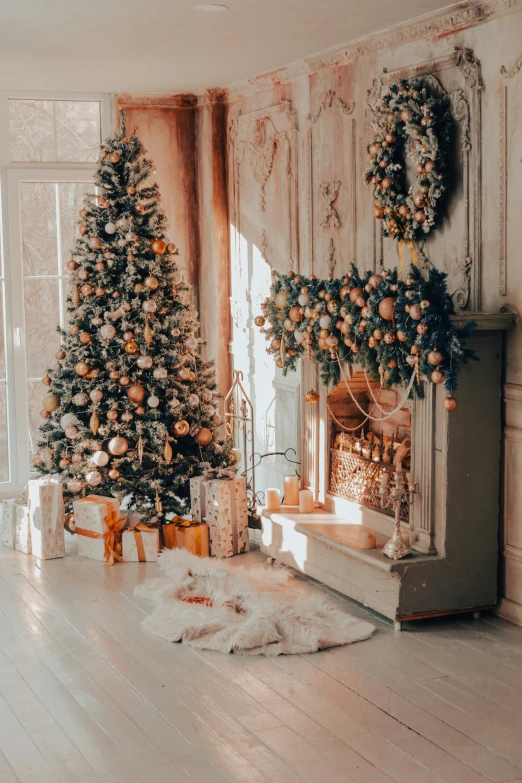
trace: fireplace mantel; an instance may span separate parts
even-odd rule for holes
[[[397,621],[491,606],[497,602],[497,580],[501,422],[501,362],[503,333],[514,321],[512,313],[464,313],[452,315],[453,324],[460,327],[473,319],[478,326],[466,342],[481,360],[464,364],[459,375],[458,408],[448,414],[441,405],[446,393],[442,387],[426,382],[425,399],[412,401],[412,472],[418,487],[409,522],[403,528],[415,550],[413,556],[397,562],[389,561],[379,549],[392,532],[392,519],[377,510],[363,507],[352,501],[335,497],[328,493],[329,417],[323,398],[317,406],[307,406],[303,429],[304,483],[315,491],[318,518],[327,519],[327,525],[359,524],[376,530],[378,547],[370,552],[353,550],[317,532],[316,524],[308,528],[304,516],[285,512],[273,515],[263,513],[262,550],[271,557],[293,566]],[[313,369],[304,365],[303,370],[303,388],[312,387]]]

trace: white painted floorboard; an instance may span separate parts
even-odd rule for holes
[[[152,606],[133,595],[134,585],[158,573],[156,564],[126,564],[107,569],[104,564],[71,556],[56,561],[43,561],[0,547],[0,783],[278,783],[522,783],[522,629],[493,616],[476,621],[465,617],[411,624],[402,632],[329,589],[296,574],[291,588],[304,595],[320,590],[347,611],[374,621],[378,632],[369,641],[312,655],[246,658],[194,651],[183,645],[170,644],[142,631],[139,623]],[[264,562],[260,554],[254,552],[234,558],[233,563]]]

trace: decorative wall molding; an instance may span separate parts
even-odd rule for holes
[[[307,144],[307,162],[308,184],[307,200],[308,206],[308,242],[310,271],[313,272],[316,260],[315,237],[314,239],[315,220],[314,199],[317,191],[327,201],[322,220],[319,224],[320,229],[332,228],[341,228],[343,223],[334,204],[338,196],[342,181],[338,179],[329,182],[321,180],[316,191],[314,172],[314,165],[317,161],[314,151],[314,136],[326,116],[334,114],[348,123],[348,132],[351,136],[350,146],[351,201],[352,208],[350,217],[351,223],[352,261],[356,262],[356,194],[355,119],[351,116],[356,108],[354,103],[349,104],[329,88],[324,94],[315,112],[308,113]]]
[[[315,73],[326,68],[338,67],[383,50],[420,40],[436,39],[483,23],[515,11],[522,7],[522,0],[472,0],[464,5],[460,3],[417,19],[394,27],[388,31],[376,33],[361,39],[333,48],[314,56],[298,60],[274,71],[236,82],[229,86],[229,97],[231,101],[246,95],[280,86],[301,77]]]
[[[121,93],[116,96],[118,105],[123,108],[138,107],[152,107],[170,109],[181,109],[179,108],[192,109],[198,104],[198,96],[189,93],[185,94],[165,95],[136,95],[125,93]]]
[[[507,134],[508,112],[508,85],[507,81],[518,75],[522,67],[522,53],[508,70],[503,64],[500,69],[500,73],[504,78],[501,87],[500,115],[500,240],[499,277],[499,293],[503,296],[507,295],[507,265],[508,261],[507,254],[507,222],[508,202],[507,198],[508,176],[508,147]]]

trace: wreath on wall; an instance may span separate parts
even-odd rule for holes
[[[254,318],[269,343],[268,350],[285,375],[289,369],[295,370],[300,357],[304,355],[315,360],[320,368],[321,380],[325,385],[336,384],[344,374],[343,365],[356,363],[364,368],[370,377],[388,387],[394,384],[407,385],[410,396],[423,397],[422,377],[436,384],[443,383],[448,393],[443,406],[448,410],[455,409],[458,371],[462,363],[477,357],[471,349],[465,347],[465,339],[477,325],[471,321],[462,329],[457,329],[448,317],[454,312],[452,300],[447,291],[445,274],[433,268],[425,279],[418,267],[412,266],[405,280],[401,280],[397,268],[379,275],[371,272],[361,273],[354,264],[351,270],[343,279],[323,280],[294,274],[282,275],[274,272],[270,294],[262,306],[263,314]]]
[[[450,141],[452,120],[447,99],[436,94],[432,86],[427,80],[421,78],[411,81],[401,80],[391,86],[386,94],[377,100],[371,108],[373,113],[372,127],[373,139],[367,148],[370,159],[370,164],[365,174],[366,183],[373,185],[373,216],[382,221],[383,236],[409,241],[411,250],[411,241],[429,233],[440,223],[442,201],[447,188],[447,158]],[[417,175],[415,183],[407,190],[403,157],[403,148],[414,161]]]

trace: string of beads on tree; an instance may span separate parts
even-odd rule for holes
[[[411,240],[426,235],[440,223],[440,208],[446,189],[446,169],[452,123],[447,99],[436,94],[430,83],[420,78],[412,81],[400,81],[390,87],[388,92],[376,101],[372,108],[372,127],[373,139],[367,148],[370,164],[365,174],[366,182],[373,186],[373,216],[382,221],[383,236]],[[404,160],[406,154],[414,159],[416,182],[407,190]]]
[[[453,304],[446,287],[446,275],[435,269],[430,270],[427,279],[415,265],[411,267],[406,280],[399,279],[397,268],[381,274],[371,272],[361,273],[353,264],[351,270],[343,279],[323,280],[294,274],[282,275],[274,271],[270,295],[262,305],[263,315],[257,316],[255,321],[269,342],[268,353],[273,355],[285,375],[289,369],[295,370],[301,356],[312,358],[319,364],[322,382],[326,385],[338,383],[340,378],[339,363],[356,363],[366,369],[371,377],[387,386],[398,384],[408,385],[415,370],[416,375],[411,392],[412,396],[423,397],[422,375],[437,385],[443,383],[448,393],[443,406],[448,410],[455,409],[458,371],[462,363],[477,358],[473,351],[465,346],[465,339],[477,325],[471,321],[462,329],[456,329],[449,317],[453,312]]]
[[[123,113],[121,127],[103,146],[95,179],[97,193],[87,195],[80,213],[79,236],[67,267],[70,273],[71,292],[68,297],[68,328],[59,331],[62,344],[56,355],[57,363],[41,380],[48,390],[43,399],[41,437],[34,462],[41,473],[61,473],[66,501],[91,493],[127,498],[130,506],[138,509],[145,520],[169,513],[183,513],[188,505],[190,476],[198,474],[202,460],[216,466],[228,465],[230,444],[220,436],[221,418],[217,411],[218,396],[213,363],[204,360],[199,352],[198,322],[194,306],[187,301],[187,287],[176,261],[178,250],[166,237],[166,219],[157,185],[146,182],[154,168],[135,132],[127,134]]]

